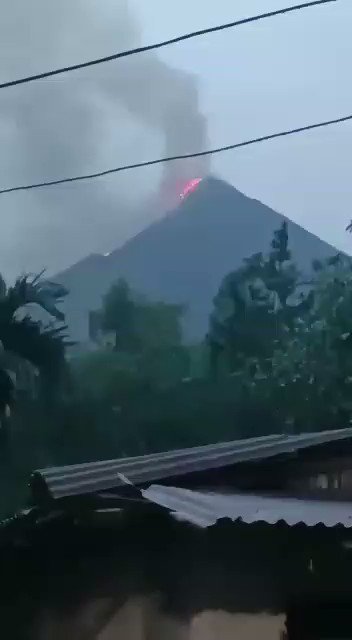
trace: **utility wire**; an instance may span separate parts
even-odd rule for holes
[[[352,114],[349,115],[288,130],[266,135],[241,142],[225,146],[204,151],[161,158],[122,166],[94,173],[31,184],[1,189],[0,194],[22,191],[73,182],[97,178],[111,174],[158,164],[179,160],[217,154],[223,152],[240,148],[270,140],[332,125],[352,120]]]
[[[88,67],[149,51],[158,49],[197,37],[250,23],[307,8],[330,3],[338,0],[315,0],[269,12],[268,12],[220,25],[192,32],[160,42],[120,52],[104,57],[73,65],[52,70],[6,82],[0,84],[0,89],[2,89],[42,79]]]

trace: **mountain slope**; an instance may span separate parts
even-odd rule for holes
[[[278,228],[285,217],[259,202],[249,198],[227,183],[215,178],[209,178],[201,183],[198,189],[182,202],[181,206],[160,221],[151,225],[120,248],[106,257],[97,255],[90,256],[57,276],[57,280],[65,285],[70,291],[65,310],[72,335],[77,339],[88,339],[88,311],[100,307],[102,296],[113,281],[121,276],[125,277],[134,289],[155,299],[186,303],[188,308],[185,324],[186,335],[190,338],[204,336],[212,300],[223,276],[240,265],[243,259],[258,251],[268,251],[273,231]],[[334,248],[289,220],[289,246],[302,272],[308,272],[313,258],[324,258],[336,252]]]

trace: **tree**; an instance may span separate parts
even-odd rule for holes
[[[63,322],[65,316],[56,306],[68,292],[62,286],[52,282],[42,280],[40,275],[31,279],[27,276],[18,278],[13,287],[7,288],[4,280],[0,278],[0,337],[7,360],[22,368],[25,366],[25,362],[29,363],[39,371],[43,390],[52,390],[59,381],[65,367],[65,348],[70,344],[66,339],[66,326],[62,324],[56,326],[55,321]],[[31,305],[35,305],[39,307],[52,317],[52,321],[46,325],[32,319],[28,312]]]
[[[124,279],[120,278],[117,282],[113,284],[103,299],[102,318],[102,330],[114,332],[115,338],[115,351],[127,351],[134,350],[136,345],[135,318],[135,301],[133,300],[132,293],[128,284]]]
[[[248,404],[271,407],[272,422],[281,424],[283,430],[310,431],[344,427],[352,423],[352,404],[351,400],[352,382],[352,270],[351,261],[347,258],[333,256],[319,266],[317,277],[314,282],[314,303],[305,314],[296,317],[291,330],[287,332],[285,341],[275,345],[267,364],[258,359],[255,375],[249,375],[244,367],[241,371],[241,384],[246,391]]]
[[[182,320],[185,309],[183,305],[174,304],[162,302],[153,302],[146,300],[142,300],[135,304],[134,325],[140,351],[173,347],[181,345],[182,340]]]
[[[291,260],[291,253],[288,247],[288,233],[287,224],[285,221],[280,228],[275,231],[268,256],[258,253],[245,260],[243,266],[225,277],[214,300],[214,308],[210,318],[207,340],[210,350],[210,365],[212,373],[216,374],[220,356],[225,353],[228,366],[232,370],[243,367],[245,362],[253,358],[267,360],[272,354],[275,346],[285,339],[288,331],[292,330],[295,318],[307,312],[313,303],[312,291],[307,295],[302,294],[298,303],[290,304],[288,299],[295,293],[299,280],[299,273],[295,265]]]
[[[280,302],[281,308],[286,309],[288,298],[293,294],[296,288],[299,274],[295,264],[291,262],[291,252],[288,247],[288,228],[286,220],[278,230],[274,231],[274,235],[271,244],[271,250],[267,259],[263,265],[263,272],[262,276],[266,286],[269,290],[275,292]]]
[[[142,385],[141,371],[137,370],[134,362],[129,356],[125,357],[120,352],[105,350],[85,354],[74,360],[71,365],[77,391],[79,396],[107,404],[108,405],[121,404],[127,398],[134,397]]]
[[[180,345],[182,340],[182,317],[185,310],[184,306],[170,303],[152,301],[133,292],[125,279],[120,279],[113,284],[103,299],[103,306],[100,314],[102,330],[106,332],[115,332],[115,351],[138,354],[150,349]]]
[[[180,380],[188,375],[190,367],[190,359],[187,350],[182,344],[182,320],[185,309],[183,305],[169,303],[158,301],[151,301],[133,291],[125,280],[119,279],[110,289],[103,300],[102,310],[90,314],[92,329],[92,334],[99,335],[99,321],[103,332],[113,331],[115,336],[115,346],[114,351],[120,355],[119,363],[120,371],[125,367],[134,369],[136,380],[143,379],[154,385],[169,385]],[[119,362],[114,359],[115,367]]]
[[[135,308],[135,327],[138,344],[138,352],[137,367],[145,379],[156,385],[168,386],[176,383],[188,376],[190,368],[190,358],[187,348],[182,345],[182,319],[185,309],[183,305],[160,302],[153,302],[146,300],[140,300]]]
[[[14,385],[8,372],[1,366],[3,363],[1,362],[3,358],[4,349],[1,341],[0,340],[0,428],[2,428],[3,421],[6,416],[7,409],[13,404],[14,390]]]
[[[49,314],[53,318],[58,321],[63,322],[65,317],[63,313],[56,307],[69,292],[61,285],[47,280],[42,280],[42,273],[29,280],[29,276],[19,277],[15,282],[14,286],[7,288],[5,282],[0,275],[0,321],[7,321],[15,316],[18,311],[32,305],[38,306]]]

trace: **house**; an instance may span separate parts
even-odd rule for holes
[[[352,638],[352,427],[344,430],[292,435],[276,435],[122,459],[36,471],[31,478],[32,508],[2,526],[0,553],[2,570],[0,610],[4,637],[42,640],[61,639],[187,640],[272,639],[308,640]]]

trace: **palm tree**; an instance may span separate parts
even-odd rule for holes
[[[0,430],[2,429],[3,423],[7,416],[13,401],[14,391],[14,385],[12,380],[8,372],[4,369],[0,367]],[[1,340],[0,343],[0,358],[2,355],[4,350]]]
[[[9,353],[13,362],[17,362],[17,369],[28,363],[38,371],[43,390],[53,389],[60,379],[65,368],[65,348],[71,343],[66,340],[66,332],[67,326],[63,324],[64,314],[57,308],[57,304],[68,294],[67,290],[60,285],[49,281],[43,280],[40,274],[31,279],[27,276],[23,276],[17,279],[13,287],[8,288],[0,275],[0,340],[3,346],[3,362],[0,361],[2,384],[0,379],[0,408],[8,405],[9,385],[5,383],[8,377],[4,364],[5,359],[9,360]],[[50,324],[45,325],[39,321],[34,321],[27,311],[32,305],[36,305],[51,316]]]

